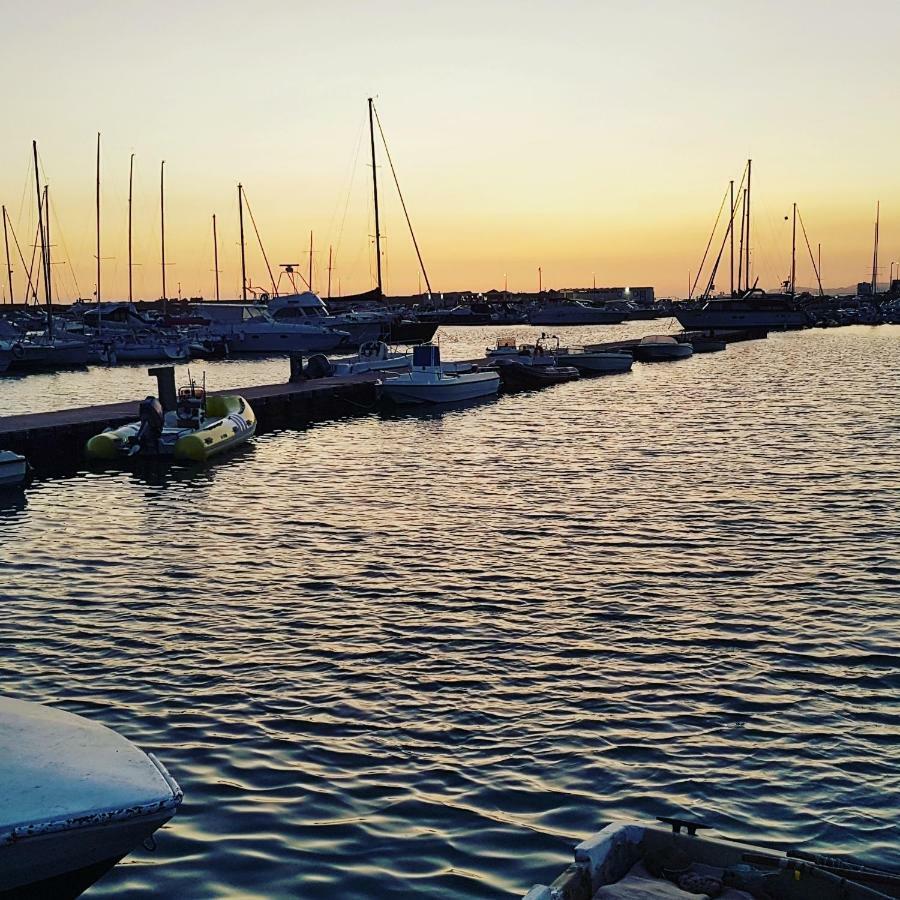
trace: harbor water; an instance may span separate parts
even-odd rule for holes
[[[25,494],[0,498],[1,681],[5,695],[59,706],[110,725],[164,762],[185,791],[184,805],[150,851],[140,848],[89,892],[88,897],[511,898],[554,876],[570,861],[572,845],[608,820],[689,812],[734,837],[856,854],[898,866],[900,493],[899,326],[858,327],[781,334],[678,362],[635,366],[632,372],[489,400],[461,409],[383,412],[271,433],[210,466],[95,470],[39,478]],[[6,413],[73,405],[62,386],[81,376],[105,385],[104,402],[144,395],[153,384],[137,366],[133,390],[118,373],[40,376],[0,384]],[[204,364],[209,373],[240,367],[231,385],[285,379],[282,361]],[[503,330],[455,330],[442,339],[457,358],[476,355]],[[247,377],[253,366],[273,366],[272,377]]]

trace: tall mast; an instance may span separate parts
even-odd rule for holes
[[[822,278],[821,255],[821,242],[818,242],[817,252],[818,262],[818,272],[817,272],[819,281],[820,297],[823,293],[822,286]]]
[[[47,277],[46,285],[48,298],[48,316],[52,317],[52,304],[53,300],[52,285],[52,268],[51,249],[50,226],[49,185],[44,184],[44,209],[46,241],[46,255]]]
[[[2,206],[2,212],[4,239],[6,258],[6,263],[9,287],[9,301],[12,305],[14,301],[12,273],[13,274],[10,262],[9,248],[7,226],[7,216],[6,207]]]
[[[735,210],[734,199],[734,182],[732,178],[730,182],[730,206],[731,212],[729,226],[730,250],[730,295],[734,298],[734,241],[733,226]]]
[[[744,259],[744,241],[746,221],[746,187],[743,191],[741,211],[741,227],[738,258],[738,293],[742,290],[743,265]]]
[[[796,292],[795,284],[796,278],[796,235],[797,213],[797,205],[795,201],[793,205],[792,242],[791,272],[790,283],[790,291],[792,297]]]
[[[377,285],[379,294],[383,294],[381,257],[380,246],[380,226],[375,148],[374,131],[373,98],[369,97],[368,101],[370,132],[370,137],[373,183],[374,212],[375,224],[376,261],[377,277]]]
[[[331,297],[332,268],[332,247],[330,244],[329,247],[328,276],[327,297],[329,300]]]
[[[540,294],[542,291],[542,269],[539,265],[538,270],[538,293]]]
[[[242,296],[242,301],[246,303],[247,295],[246,268],[245,253],[245,245],[243,219],[243,195],[242,186],[239,182],[238,187],[239,211],[240,243],[241,251]]]
[[[751,174],[752,160],[748,158],[747,167],[746,211],[746,262],[745,269],[746,287],[749,292],[751,280],[751,252],[750,248],[751,242]]]
[[[215,284],[215,295],[216,301],[220,301],[219,280],[218,258],[217,243],[217,238],[216,215],[212,214],[212,221],[214,248],[214,262]]]
[[[165,227],[164,186],[164,169],[165,161],[162,160],[160,170],[160,201],[161,223],[161,268],[162,284],[163,314],[167,315],[166,267],[165,252]]]
[[[101,135],[98,131],[97,136],[96,169],[96,291],[98,310],[101,302],[101,215],[100,202],[101,198],[100,193],[100,163]],[[98,326],[100,322],[100,317],[98,311]]]
[[[873,262],[871,286],[873,296],[877,295],[877,268],[878,254],[879,234],[880,212],[880,201],[877,201],[874,241]]]
[[[38,222],[41,246],[41,257],[48,322],[48,335],[52,340],[53,332],[52,310],[49,277],[49,265],[47,244],[49,240],[49,228],[46,234],[44,228],[43,205],[44,200],[41,189],[39,173],[37,147],[36,140],[33,140],[33,150],[38,216]]]
[[[132,209],[133,187],[133,167],[134,153],[132,153],[130,158],[129,177],[128,218],[128,290],[129,302],[133,302],[133,288],[132,271],[133,267],[132,260]]]
[[[309,276],[308,280],[309,290],[313,293],[313,232],[311,229],[310,234],[309,257]]]

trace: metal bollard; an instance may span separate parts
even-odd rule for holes
[[[293,383],[302,381],[306,379],[303,372],[303,357],[302,353],[296,352],[291,352],[289,357],[290,371],[289,382]]]

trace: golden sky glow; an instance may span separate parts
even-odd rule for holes
[[[57,285],[63,300],[94,292],[94,162],[96,131],[103,132],[103,296],[117,299],[127,294],[126,222],[129,154],[135,155],[134,228],[136,298],[159,297],[159,163],[166,159],[168,294],[213,296],[211,215],[218,214],[222,298],[239,294],[236,183],[242,180],[272,264],[305,261],[310,229],[315,232],[315,288],[324,294],[329,243],[335,248],[334,293],[367,290],[372,284],[371,214],[365,100],[374,93],[434,289],[502,287],[505,272],[511,289],[535,290],[540,264],[545,287],[602,284],[653,284],[660,295],[685,294],[688,271],[696,269],[728,178],[739,179],[746,157],[753,157],[755,273],[771,287],[789,270],[791,202],[797,200],[814,245],[821,240],[825,283],[844,286],[869,277],[875,200],[882,200],[881,279],[900,254],[900,120],[898,113],[900,6],[895,0],[858,2],[554,2],[231,2],[49,2],[40,7],[4,2],[3,139],[0,143],[0,194],[22,244],[32,244],[35,225],[31,140],[36,137],[55,209],[52,224]],[[409,294],[418,288],[415,258],[382,154],[388,292]],[[248,221],[248,268],[254,285],[266,286],[268,277]],[[798,283],[813,283],[809,260],[798,253]],[[17,300],[23,293],[22,266],[13,260]]]

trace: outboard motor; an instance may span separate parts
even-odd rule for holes
[[[140,426],[133,443],[132,452],[136,452],[142,447],[152,443],[157,443],[161,435],[164,424],[164,410],[159,400],[154,396],[147,396],[139,405]]]
[[[315,354],[309,358],[305,370],[305,374],[307,378],[312,379],[328,377],[334,374],[334,367],[325,354]]]

